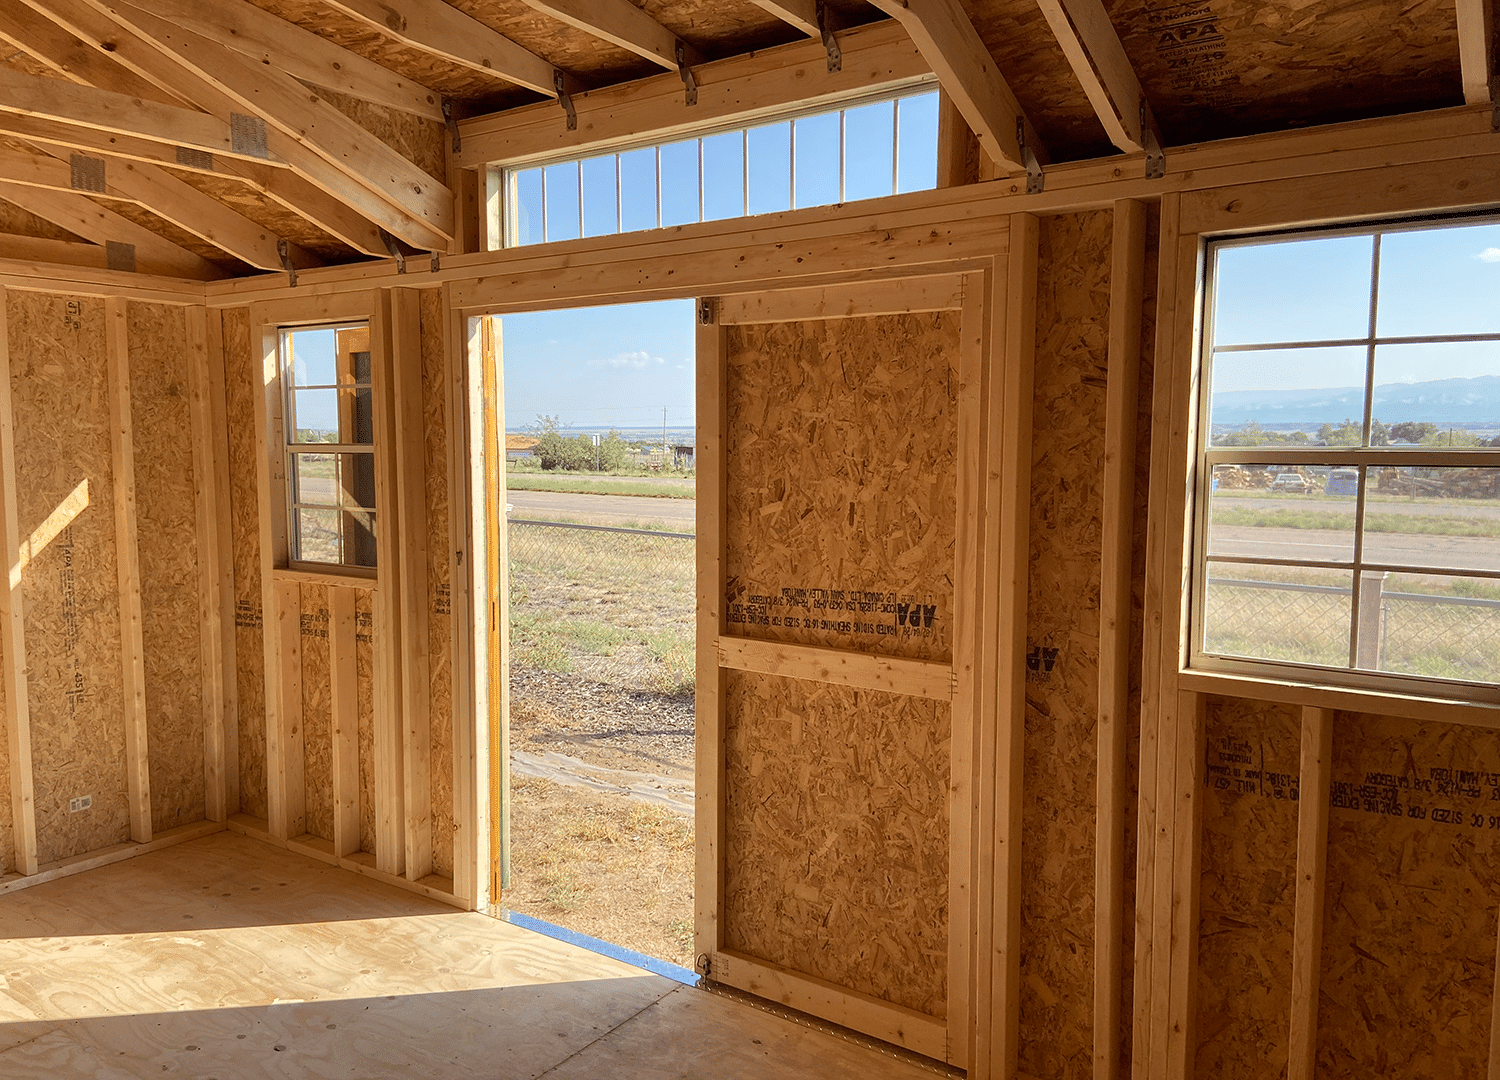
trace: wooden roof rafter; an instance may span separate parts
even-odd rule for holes
[[[84,194],[94,198],[135,204],[245,263],[256,268],[273,271],[282,269],[279,237],[164,170],[149,164],[81,154],[63,156],[57,149],[32,156],[13,154],[0,157],[0,180],[49,190]],[[322,260],[290,243],[286,252],[298,269],[322,265]]]
[[[1455,0],[1464,99],[1467,104],[1500,103],[1500,88],[1495,70],[1494,15],[1493,0]]]
[[[1126,153],[1149,152],[1160,153],[1161,135],[1138,77],[1101,0],[1038,0],[1038,4],[1113,145]]]
[[[813,38],[818,38],[822,31],[819,21],[818,3],[814,0],[750,0],[754,5]]]
[[[352,96],[365,101],[438,121],[444,121],[441,94],[404,77],[363,56],[243,0],[149,0],[153,14],[173,20],[194,33],[309,84]]]
[[[701,63],[704,58],[697,50],[627,0],[521,0],[529,7],[593,36],[600,38],[671,71]]]
[[[296,210],[316,225],[368,255],[387,255],[381,228],[419,249],[446,249],[453,207],[447,189],[331,107],[312,97],[296,80],[136,9],[95,0],[21,0],[31,8],[164,91],[193,102],[222,124],[250,123],[252,137],[264,133],[264,147],[256,147],[244,164],[261,176],[263,166],[281,161],[298,174],[298,181],[278,181],[278,187],[320,191],[323,195],[293,204]],[[322,121],[340,140],[337,150],[318,140],[323,133],[314,121]],[[433,225],[407,210],[413,200],[438,218]],[[292,116],[278,115],[272,125],[264,113],[289,100]],[[383,178],[360,173],[384,163],[392,168]],[[338,154],[363,149],[355,165]],[[149,26],[151,33],[139,32],[136,22]],[[119,8],[122,17],[118,21],[111,9]],[[404,181],[418,190],[401,189]],[[308,126],[297,131],[296,119]]]
[[[906,30],[979,141],[982,150],[1006,172],[1036,174],[1048,160],[1044,148],[959,0],[870,0],[876,7],[895,18]]]
[[[108,249],[110,267],[208,281],[226,275],[212,263],[157,234],[95,203],[83,195],[0,180],[0,197],[83,238]]]
[[[325,0],[328,6],[412,48],[549,97],[557,97],[557,67],[479,21],[440,0]]]

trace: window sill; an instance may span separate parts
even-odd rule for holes
[[[1433,696],[1418,696],[1366,689],[1360,689],[1195,669],[1181,669],[1178,678],[1178,689],[1192,692],[1284,703],[1304,706],[1458,724],[1500,730],[1500,704]]]
[[[278,567],[272,570],[273,580],[305,584],[357,588],[375,590],[378,586],[375,571],[364,571],[354,568],[345,568],[325,570],[299,566],[290,568]]]

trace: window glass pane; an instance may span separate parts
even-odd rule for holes
[[[345,560],[348,565],[371,567],[376,566],[376,513],[369,511],[356,511],[344,513],[344,532],[346,547]]]
[[[1500,581],[1459,576],[1394,573],[1366,575],[1361,601],[1361,628],[1368,628],[1371,640],[1364,666],[1377,670],[1473,682],[1500,683]]]
[[[933,189],[936,185],[936,166],[938,114],[938,94],[934,92],[904,99],[898,102],[897,167],[897,192],[905,192]]]
[[[882,102],[848,110],[845,114],[845,200],[849,201],[891,195],[894,190],[894,118],[895,106],[893,102]]]
[[[338,506],[340,483],[338,479],[340,455],[314,454],[299,454],[292,455],[293,465],[293,499],[296,503]]]
[[[1364,346],[1335,348],[1215,352],[1211,363],[1210,444],[1215,447],[1293,445],[1358,445],[1362,437],[1367,350]]]
[[[1257,465],[1215,465],[1209,498],[1208,556],[1318,561],[1351,562],[1354,557],[1358,470],[1312,465]]]
[[[745,211],[744,140],[742,132],[734,131],[703,138],[703,177],[704,221],[743,216]]]
[[[1353,575],[1348,571],[1295,567],[1267,566],[1209,561],[1206,576],[1203,650],[1211,654],[1348,668]]]
[[[520,245],[544,242],[542,204],[542,169],[529,169],[517,173],[515,177],[515,223],[516,235],[513,242]]]
[[[749,186],[748,193],[749,213],[753,215],[790,209],[791,186],[790,177],[790,122],[749,129],[748,134],[748,168]]]
[[[798,119],[793,126],[795,174],[795,206],[802,207],[832,204],[839,201],[839,167],[840,137],[838,112]]]
[[[374,457],[371,453],[341,455],[341,479],[343,490],[343,504],[348,506],[375,508]]]
[[[619,155],[621,195],[622,227],[625,231],[655,228],[658,224],[657,211],[657,161],[655,148],[644,148]]]
[[[1500,333],[1500,223],[1472,226],[1387,233],[1381,237],[1380,278],[1377,330],[1380,337],[1485,333]]]
[[[291,441],[295,443],[330,443],[339,441],[338,390],[330,389],[299,389],[292,391],[291,397],[294,416],[289,418],[294,424]]]
[[[545,168],[546,206],[546,238],[549,242],[579,238],[580,233],[580,200],[578,162],[563,163]]]
[[[297,535],[297,558],[302,561],[338,564],[342,561],[340,555],[340,512],[336,510],[320,510],[298,509],[296,513]]]
[[[595,236],[612,234],[618,231],[616,171],[616,158],[614,154],[585,160],[581,162],[584,236]]]
[[[1376,351],[1373,402],[1374,415],[1389,429],[1392,442],[1419,443],[1447,449],[1487,444],[1500,447],[1494,440],[1500,436],[1500,342],[1462,342],[1379,346]],[[1492,301],[1500,308],[1500,288]]]
[[[1216,345],[1352,339],[1368,336],[1373,240],[1368,236],[1314,239],[1217,248],[1212,341]]]
[[[319,385],[330,386],[336,383],[336,332],[332,329],[310,329],[286,333],[284,340],[291,353],[291,368],[293,384],[297,386]]]
[[[699,151],[697,139],[663,145],[660,152],[661,170],[661,214],[663,227],[700,221],[699,194]]]
[[[1368,562],[1434,568],[1500,571],[1500,468],[1431,467],[1371,467],[1372,478],[1365,511],[1363,558]]]

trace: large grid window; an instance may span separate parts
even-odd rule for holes
[[[376,566],[373,422],[370,339],[368,324],[356,324],[283,329],[280,340],[284,392],[285,440],[290,557],[295,562],[370,568]]]
[[[925,86],[918,91],[751,127],[736,128],[618,152],[503,170],[505,247],[567,240],[844,202],[936,187],[938,92]]]
[[[1196,528],[1193,665],[1205,669],[1276,673],[1305,679],[1313,668],[1329,683],[1412,690],[1424,679],[1469,685],[1443,691],[1477,699],[1494,699],[1500,678],[1500,222],[1469,220],[1212,242],[1208,249]]]

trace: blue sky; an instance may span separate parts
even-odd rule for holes
[[[1220,249],[1214,329],[1215,345],[1364,338],[1369,331],[1373,241],[1367,236],[1326,238]],[[1500,333],[1500,225],[1488,224],[1435,230],[1387,233],[1381,239],[1376,332],[1379,337]],[[1219,354],[1215,361],[1214,391],[1287,390],[1358,386],[1364,381],[1365,349],[1354,347]],[[1500,342],[1390,345],[1377,348],[1375,384],[1500,375]]]
[[[564,240],[653,227],[667,226],[839,202],[840,117],[836,112],[702,138],[686,140],[649,148],[522,172],[517,178],[520,241]],[[664,405],[669,428],[694,425],[694,304],[687,300],[508,315],[501,317],[505,378],[505,425],[515,432],[534,424],[538,415],[557,415],[571,429],[661,428]],[[844,201],[934,187],[936,178],[937,94],[933,93],[844,110]],[[548,196],[543,209],[543,172]]]
[[[504,368],[505,427],[515,432],[534,424],[538,415],[556,415],[576,430],[619,428],[661,428],[663,406],[667,409],[668,427],[691,427],[694,422],[694,302],[690,299],[510,315],[500,318]]]

